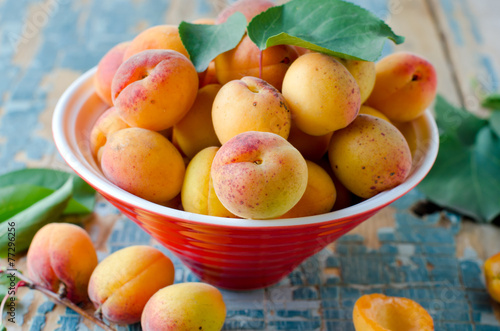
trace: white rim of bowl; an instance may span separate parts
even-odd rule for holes
[[[72,142],[74,148],[71,148],[69,137],[65,134],[64,126],[68,124],[74,127],[79,112],[73,112],[67,124],[65,120],[68,106],[73,102],[74,95],[87,83],[91,80],[97,68],[94,67],[83,74],[68,87],[57,102],[54,112],[52,122],[53,137],[57,148],[62,157],[72,169],[92,186],[120,201],[155,214],[176,218],[195,223],[228,227],[255,228],[300,226],[325,223],[330,223],[355,217],[361,213],[366,214],[391,203],[404,195],[414,188],[426,175],[430,170],[437,156],[439,136],[437,126],[430,111],[426,110],[424,114],[425,120],[429,130],[429,139],[436,142],[429,144],[426,154],[420,165],[403,183],[392,189],[382,192],[371,198],[350,207],[327,213],[313,216],[284,219],[260,220],[217,217],[187,212],[159,205],[140,198],[119,188],[104,178],[91,171],[80,161],[79,156],[74,154],[73,149],[77,149],[76,140]],[[94,92],[89,90],[84,94],[87,98]]]

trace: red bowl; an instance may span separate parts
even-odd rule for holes
[[[89,138],[91,127],[100,114],[107,108],[95,93],[92,80],[95,68],[80,76],[64,93],[56,106],[53,118],[53,136],[59,152],[72,169],[122,212],[177,256],[202,280],[222,288],[242,290],[262,288],[278,282],[302,262],[347,232],[414,188],[425,176],[433,165],[438,149],[438,132],[434,119],[429,111],[409,125],[410,134],[416,138],[412,172],[405,182],[398,186],[348,208],[320,215],[300,218],[272,220],[252,220],[215,217],[191,213],[162,206],[137,197],[119,188],[106,179],[92,156],[89,145]]]

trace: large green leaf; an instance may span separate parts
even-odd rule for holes
[[[500,136],[500,110],[496,111],[493,111],[491,115],[489,120],[492,130],[496,133],[499,138]]]
[[[67,206],[72,194],[74,177],[70,177],[58,190],[27,208],[0,224],[0,258],[7,257],[9,244],[14,238],[16,254],[27,250],[33,237],[40,228],[49,223],[58,221],[59,217]]]
[[[465,109],[453,106],[440,95],[438,95],[435,102],[436,118],[436,122],[439,128],[440,134],[454,135],[457,139],[461,141],[466,145],[474,144],[478,130],[485,126],[488,122],[475,116]]]
[[[480,221],[491,221],[500,214],[500,137],[496,135],[487,121],[479,119],[468,113],[462,114],[466,110],[455,108],[445,101],[442,97],[438,97],[436,104],[437,123],[441,130],[439,152],[434,166],[418,187],[429,199],[437,204],[457,211]]]
[[[179,32],[181,40],[183,44],[190,56],[190,58],[198,72],[202,72],[206,70],[211,61],[218,55],[232,49],[237,46],[245,32],[247,22],[245,17],[241,12],[236,12],[227,19],[227,21],[221,24],[213,25],[193,24],[182,21],[179,26]]]
[[[92,212],[95,201],[95,190],[78,176],[70,173],[52,169],[36,168],[28,168],[7,173],[0,176],[0,202],[12,202],[17,207],[21,202],[23,196],[30,198],[25,201],[24,206],[28,206],[58,189],[70,178],[74,179],[73,187],[72,198],[63,214],[83,214]],[[0,207],[0,222],[2,219],[2,210],[11,209],[2,203]],[[26,185],[31,185],[35,192],[29,193]],[[49,192],[40,188],[50,189]],[[22,185],[20,188],[14,188],[18,185]],[[14,196],[9,196],[10,191]],[[21,194],[16,198],[15,194]],[[38,200],[34,199],[38,196]]]
[[[285,44],[298,46],[348,59],[375,61],[380,57],[384,44],[387,38],[398,44],[404,42],[404,37],[396,35],[386,23],[369,11],[354,4],[339,0],[293,0],[280,6],[273,7],[253,18],[247,27],[248,35],[253,42],[262,50],[275,45]]]

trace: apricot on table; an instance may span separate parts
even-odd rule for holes
[[[281,93],[275,88],[263,80],[255,77],[244,77],[239,80],[234,80],[224,85],[217,94],[213,103],[212,114],[212,119],[216,135],[221,143],[224,144],[233,137],[240,133],[248,131],[254,131],[271,132],[277,134],[286,139],[287,139],[290,131],[291,119],[291,115],[285,99]]]
[[[139,127],[156,131],[165,130],[177,123],[189,110],[194,102],[198,91],[198,75],[191,61],[180,53],[172,50],[146,50],[131,57],[120,66],[113,79],[112,90],[113,103],[126,123],[133,127]]]
[[[88,287],[89,296],[98,312],[110,321],[121,324],[129,324],[139,322],[144,308],[149,299],[159,290],[174,283],[174,266],[170,259],[154,247],[138,245],[124,248],[113,253],[100,262],[92,274]]]
[[[429,314],[422,306],[413,300],[401,297],[391,297],[376,293],[362,296],[355,303],[353,311],[353,320],[356,331],[430,331],[434,330],[434,325],[432,317]]]
[[[119,67],[123,62],[123,56],[130,42],[122,42],[110,49],[101,59],[98,64],[96,72],[93,79],[94,86],[97,94],[107,105],[111,106],[113,105],[112,98],[111,87],[113,78],[116,72]]]
[[[369,198],[385,190],[395,187],[404,181],[410,173],[412,162],[411,152],[405,138],[395,126],[386,121],[370,115],[360,114],[350,125],[343,129],[334,132],[330,144],[328,154],[332,169],[336,177],[354,194],[363,198]]]
[[[500,253],[497,253],[486,260],[484,264],[484,271],[486,282],[486,286],[489,294],[495,301],[500,303]]]
[[[212,121],[212,106],[215,98],[222,86],[218,84],[211,84],[205,86],[199,90],[193,105],[188,112],[179,122],[174,125],[172,135],[172,142],[191,160],[198,152],[207,147],[212,146],[220,146],[220,142],[216,135]]]
[[[232,80],[238,80],[245,76],[251,76],[261,78],[276,88],[281,91],[284,76],[290,66],[298,56],[297,52],[292,46],[284,45],[273,46],[265,49],[262,53],[262,75],[260,75],[259,63],[261,56],[261,51],[246,34],[236,47],[228,51],[218,55],[215,59],[215,68],[217,80],[223,85]]]
[[[129,47],[123,55],[123,61],[125,61],[134,55],[146,50],[155,49],[164,49],[173,50],[178,52],[189,58],[189,55],[180,38],[177,25],[158,25],[149,28],[143,31],[134,38],[130,43]]]
[[[172,143],[160,133],[140,128],[128,128],[116,132],[109,136],[107,141],[103,148],[101,160],[101,168],[106,178],[119,187],[146,200],[162,204],[174,198],[180,191],[185,171],[185,165],[182,156]]]
[[[202,150],[194,156],[187,166],[183,184],[181,191],[181,199],[184,210],[190,212],[206,215],[225,217],[237,217],[226,209],[219,200],[214,191],[210,173],[213,160],[220,147],[211,146]]]
[[[418,55],[407,52],[398,52],[387,56],[381,59],[376,65],[376,79],[374,88],[366,104],[384,113],[391,121],[402,122],[413,120],[421,115],[427,108],[435,98],[437,86],[437,75],[434,66],[424,58]]]
[[[197,282],[179,283],[165,287],[154,294],[145,306],[141,319],[141,326],[144,331],[174,330],[183,331],[201,330],[208,331],[218,331],[222,329],[226,316],[226,307],[222,295],[218,289],[211,285]]]
[[[354,120],[358,113],[361,103],[360,90],[352,74],[338,61],[334,57],[318,53],[309,53],[301,56],[291,65],[284,78],[282,92],[291,109],[294,122],[300,130],[310,135],[320,136],[345,127]]]
[[[96,251],[90,238],[86,231],[77,225],[66,223],[49,223],[37,231],[30,245],[27,255],[27,264],[28,276],[34,283],[46,288],[56,293],[60,291],[60,286],[64,286],[64,290],[68,299],[75,303],[83,302],[88,300],[87,287],[92,273],[98,263]]]
[[[296,205],[279,218],[286,218],[303,217],[317,215],[329,212],[332,210],[336,199],[336,190],[333,182],[330,176],[322,167],[311,161],[306,160],[308,171],[308,180],[306,189],[303,195]]]
[[[102,150],[101,149],[105,144],[107,140],[107,137],[117,131],[130,127],[127,123],[123,121],[119,115],[118,111],[115,107],[111,107],[104,112],[97,120],[93,126],[91,130],[90,137],[90,144],[91,150],[94,156],[100,164]]]
[[[252,219],[269,219],[281,216],[292,208],[300,199],[306,190],[308,177],[308,168],[305,160],[298,150],[282,137],[274,133],[253,131],[248,131],[237,135],[224,144],[217,152],[212,164],[211,174],[215,191],[217,196],[225,207],[234,214],[240,217]]]

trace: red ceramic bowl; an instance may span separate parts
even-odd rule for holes
[[[270,220],[256,220],[236,219],[199,215],[162,206],[142,199],[119,188],[106,179],[92,156],[89,145],[89,136],[92,124],[107,107],[94,92],[92,79],[95,72],[95,67],[77,79],[64,93],[57,104],[53,117],[53,132],[55,143],[61,155],[73,170],[127,216],[180,258],[202,280],[222,288],[243,290],[262,288],[278,282],[303,261],[364,221],[381,209],[410,191],[423,179],[432,166],[438,152],[438,134],[435,122],[429,111],[408,126],[409,135],[416,138],[413,169],[408,179],[396,188],[381,193],[372,198],[345,209],[316,216],[290,219]]]

